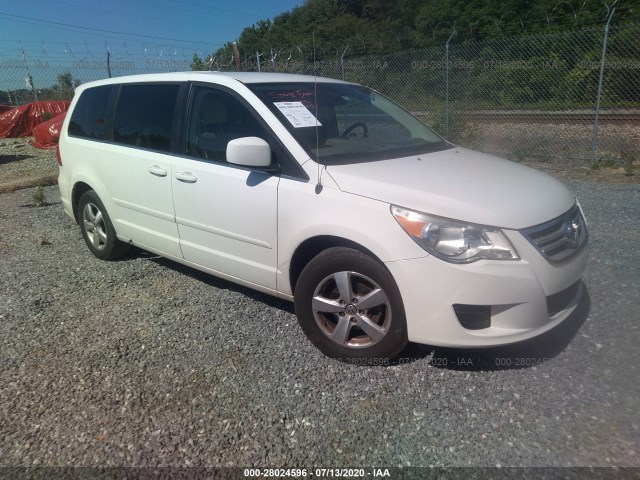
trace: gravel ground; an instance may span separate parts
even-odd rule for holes
[[[520,157],[527,158],[547,158],[550,162],[568,165],[579,163],[585,156],[588,160],[593,132],[593,124],[585,123],[566,123],[558,121],[551,123],[509,123],[506,119],[502,122],[467,123],[461,143],[477,150],[513,159]],[[629,119],[629,123],[601,124],[598,133],[598,145],[596,157],[601,158],[617,159],[621,165],[624,157],[634,156],[634,152],[640,151],[640,125]]]
[[[49,149],[39,149],[31,146],[29,142],[33,141],[33,137],[0,139],[0,193],[14,191],[18,189],[40,185],[53,185],[57,183],[57,164],[55,150]]]
[[[0,196],[0,466],[429,466],[640,466],[640,377],[638,368],[640,255],[639,250],[640,186],[610,185],[574,181],[567,185],[580,196],[592,233],[590,266],[584,279],[589,295],[575,316],[542,338],[504,349],[454,351],[409,345],[402,362],[386,367],[356,367],[325,358],[303,337],[289,304],[140,252],[116,262],[99,262],[85,247],[78,227],[62,211],[56,186],[45,188],[49,207],[32,207],[32,188]]]

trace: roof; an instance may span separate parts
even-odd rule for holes
[[[228,76],[246,84],[255,83],[276,83],[307,82],[315,82],[347,83],[340,80],[324,77],[309,75],[283,73],[261,72],[217,72],[197,71],[195,72],[189,72],[198,75],[223,75]]]
[[[87,87],[117,83],[133,83],[169,81],[194,81],[212,79],[216,78],[216,83],[227,84],[231,83],[235,80],[244,84],[263,83],[311,83],[315,82],[322,83],[348,83],[340,80],[323,77],[310,75],[303,75],[282,73],[242,72],[187,71],[189,72],[176,72],[145,74],[134,75],[104,79],[86,83],[79,86],[78,89],[83,90]]]

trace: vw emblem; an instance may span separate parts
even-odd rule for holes
[[[345,311],[347,315],[354,315],[357,313],[357,309],[355,305],[351,304],[350,304],[345,307]]]

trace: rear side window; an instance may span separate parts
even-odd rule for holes
[[[166,152],[171,151],[171,139],[173,118],[179,89],[179,85],[173,85],[151,84],[152,85],[123,85],[120,92],[114,124],[113,140],[117,143]]]
[[[113,87],[112,85],[90,88],[82,93],[72,113],[68,129],[69,136],[100,140],[104,139],[104,131],[106,119],[106,111],[109,97]]]

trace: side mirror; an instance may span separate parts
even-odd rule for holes
[[[229,163],[243,166],[264,168],[271,166],[271,149],[268,143],[262,139],[257,137],[245,137],[232,140],[228,142],[226,150],[226,158]]]

